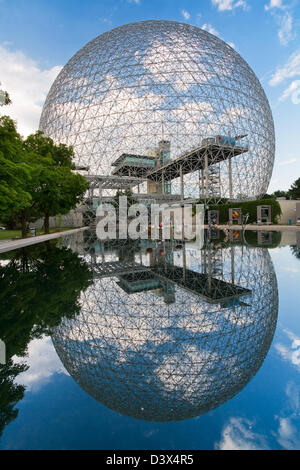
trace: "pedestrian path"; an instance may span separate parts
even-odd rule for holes
[[[89,227],[83,227],[60,232],[58,232],[46,235],[41,235],[33,237],[26,238],[15,240],[8,239],[6,240],[0,240],[0,253],[6,252],[17,249],[36,244],[46,241],[61,237],[62,236],[69,235],[86,230]]]

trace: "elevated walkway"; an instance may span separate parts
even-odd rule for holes
[[[221,193],[219,164],[224,161],[228,160],[229,197],[231,198],[233,193],[232,188],[232,168],[231,159],[248,151],[248,146],[236,145],[236,138],[217,136],[214,138],[203,139],[202,144],[198,147],[180,156],[173,160],[168,160],[163,163],[158,159],[151,156],[139,155],[123,154],[111,165],[115,167],[113,171],[113,177],[139,177],[148,180],[148,184],[159,185],[162,193],[167,193],[166,188],[171,181],[180,177],[180,198],[183,202],[184,196],[184,190],[183,179],[184,175],[197,171],[201,172],[201,196],[207,200],[217,198]],[[239,139],[246,136],[238,136]]]
[[[151,290],[161,286],[158,280],[171,282],[188,291],[203,298],[210,303],[225,303],[233,299],[250,294],[251,290],[242,287],[213,277],[208,274],[199,273],[188,269],[166,264],[148,267],[142,265],[134,262],[127,262],[115,261],[93,265],[94,278],[100,279],[106,277],[119,277],[118,283],[127,294]]]
[[[172,180],[178,178],[183,175],[199,170],[204,170],[205,168],[231,158],[239,155],[248,151],[248,147],[224,145],[217,143],[208,143],[201,146],[155,169],[147,173],[147,178],[156,182],[161,182],[163,177],[166,180]]]
[[[173,266],[169,266],[166,264],[162,266],[151,267],[151,270],[159,277],[172,282],[188,291],[200,296],[210,303],[223,303],[229,300],[250,294],[251,290],[233,284],[213,277],[208,274],[203,274],[184,268]]]

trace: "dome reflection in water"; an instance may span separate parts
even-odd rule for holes
[[[250,247],[242,243],[215,247],[208,239],[203,248],[198,250],[192,243],[177,246],[173,243],[129,242],[121,244],[100,243],[96,241],[84,254],[94,273],[94,283],[81,295],[82,311],[75,319],[64,319],[53,333],[53,342],[63,364],[83,390],[100,402],[118,412],[135,418],[152,421],[176,421],[198,416],[221,405],[242,390],[260,368],[269,350],[275,330],[278,310],[277,284],[274,270],[268,250],[262,247]]]

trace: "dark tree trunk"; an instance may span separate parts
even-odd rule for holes
[[[44,219],[44,226],[45,234],[49,234],[49,215],[50,214],[46,213]]]
[[[21,217],[21,224],[22,238],[26,238],[27,236],[27,229],[26,218],[24,214]]]
[[[16,230],[18,229],[18,225],[19,225],[15,219],[11,219],[7,221],[6,225],[7,229],[12,230]]]
[[[23,248],[22,251],[22,267],[23,273],[29,271],[28,258],[27,252],[26,248]]]

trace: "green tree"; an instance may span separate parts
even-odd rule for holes
[[[291,186],[289,190],[288,189],[288,194],[291,198],[292,199],[300,199],[300,178],[298,178]]]
[[[9,96],[8,92],[0,89],[0,106],[8,105],[11,104],[11,100]],[[1,81],[0,84],[1,86]]]
[[[24,141],[18,133],[14,121],[6,115],[0,118],[0,218],[2,222],[12,224],[15,219],[21,224],[22,232],[22,237],[26,237],[27,230],[29,222],[33,221],[40,217],[44,217],[45,232],[49,234],[49,220],[50,216],[65,214],[75,207],[82,199],[88,187],[88,183],[84,177],[71,171],[75,168],[72,160],[73,154],[73,149],[63,144],[55,145],[52,139],[45,137],[40,130],[31,135]]]
[[[0,219],[4,222],[10,218],[12,214],[21,213],[29,208],[32,203],[32,197],[28,188],[31,183],[32,177],[32,167],[26,163],[21,136],[17,132],[15,122],[7,116],[2,116],[0,119]]]
[[[49,334],[52,328],[60,323],[62,317],[71,318],[80,312],[79,295],[91,284],[92,274],[87,264],[75,253],[71,250],[66,248],[59,248],[49,242],[42,246],[38,245],[18,251],[7,265],[0,268],[0,337],[5,343],[8,357],[25,355],[28,343],[35,338],[39,338],[45,334]]]
[[[80,293],[88,287],[92,280],[92,274],[87,264],[77,254],[66,248],[59,248],[50,242],[42,246],[38,245],[3,255],[10,259],[7,265],[0,267],[0,338],[6,343],[6,353],[7,361],[5,365],[0,365],[0,435],[6,426],[18,416],[18,410],[14,408],[18,401],[23,398],[25,387],[14,383],[16,376],[28,369],[26,363],[13,364],[12,356],[24,357],[27,353],[28,344],[33,339],[40,338],[45,334],[50,334],[52,328],[58,325],[63,317],[71,318],[79,313],[81,307],[79,301]]]
[[[291,245],[290,248],[293,254],[296,258],[300,259],[300,248],[298,247],[296,246],[298,245]]]
[[[15,405],[22,399],[24,395],[25,387],[14,383],[15,378],[22,372],[29,368],[24,364],[14,364],[10,358],[6,364],[0,366],[0,436],[6,426],[12,422],[17,417],[18,413],[18,409],[15,409]]]
[[[64,167],[72,169],[75,169],[75,166],[73,162],[74,152],[72,146],[66,146],[65,144],[61,144],[55,145],[53,140],[50,138],[45,136],[42,131],[38,131],[28,136],[24,143],[24,147],[28,152],[38,156],[43,159],[48,159],[50,164],[55,167]]]
[[[277,198],[280,197],[285,197],[287,196],[287,192],[286,191],[278,190],[276,191],[271,195]]]
[[[74,155],[72,147],[68,147],[63,144],[55,145],[52,139],[45,137],[41,131],[38,131],[34,134],[29,136],[24,143],[24,147],[28,153],[31,163],[35,164],[40,166],[39,179],[39,185],[32,194],[33,204],[37,211],[43,214],[45,233],[49,233],[49,220],[50,216],[66,214],[78,204],[83,198],[84,194],[88,188],[88,183],[84,177],[71,171],[75,168],[72,158]]]
[[[77,205],[83,198],[84,194],[88,188],[88,184],[84,177],[78,174],[73,173],[69,168],[63,167],[58,168],[48,167],[44,167],[41,172],[40,177],[40,186],[37,192],[32,196],[38,210],[44,215],[44,223],[45,233],[49,233],[49,218],[58,214],[62,215],[67,213]]]

